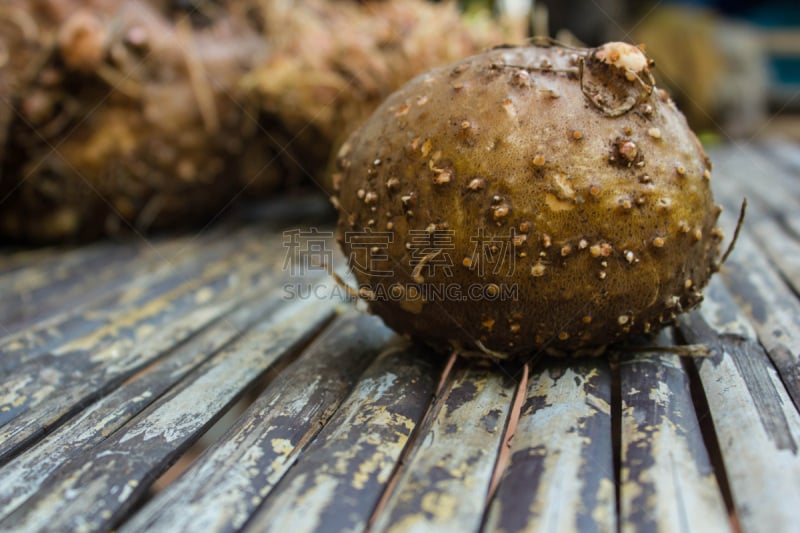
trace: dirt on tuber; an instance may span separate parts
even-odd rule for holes
[[[650,62],[641,49],[625,43],[611,43],[592,49],[579,49],[543,42],[531,46],[498,48],[421,75],[390,96],[340,148],[333,200],[339,210],[338,237],[359,285],[359,294],[390,327],[445,351],[502,359],[533,353],[600,354],[606,346],[636,334],[654,332],[701,302],[703,286],[718,268],[722,233],[716,224],[721,209],[713,200],[710,186],[711,162],[670,97],[654,85]]]

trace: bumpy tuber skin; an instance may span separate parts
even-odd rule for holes
[[[610,43],[595,49],[574,49],[549,45],[496,49],[422,75],[395,92],[340,149],[333,201],[340,208],[339,237],[369,308],[393,328],[442,349],[502,358],[545,350],[550,353],[600,353],[604,347],[630,335],[656,331],[702,300],[701,290],[716,269],[722,232],[715,226],[721,208],[715,206],[709,184],[711,164],[698,141],[666,93],[654,87],[648,60],[640,49],[624,43]],[[443,296],[428,289],[455,286],[460,289]]]

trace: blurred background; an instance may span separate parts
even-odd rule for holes
[[[738,139],[777,133],[800,139],[800,3],[796,0],[692,0],[688,1],[660,0],[535,0],[531,2],[496,1],[491,9],[508,12],[522,12],[530,9],[531,19],[529,30],[535,34],[547,34],[563,41],[583,43],[591,47],[614,39],[645,44],[647,52],[656,62],[656,76],[660,85],[668,89],[693,127],[707,143],[727,138]],[[484,9],[486,3],[475,0],[465,0],[466,9]]]
[[[57,243],[185,228],[202,229],[242,203],[301,190],[330,193],[336,152],[348,136],[393,90],[420,73],[503,43],[522,44],[533,36],[549,36],[569,45],[592,47],[613,39],[642,44],[655,62],[658,85],[667,88],[704,143],[743,142],[779,135],[800,141],[800,3],[796,0],[746,1],[521,0],[401,1],[361,0],[2,0],[0,7],[0,242]]]

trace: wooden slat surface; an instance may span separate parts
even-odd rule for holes
[[[678,339],[710,346],[709,358],[685,361],[664,351],[636,352],[636,347],[610,352],[610,358],[543,360],[532,371],[519,408],[513,403],[520,376],[516,370],[458,360],[435,395],[446,361],[391,333],[377,319],[341,306],[341,291],[319,269],[291,282],[316,287],[321,299],[288,297],[282,231],[317,224],[325,215],[317,201],[283,200],[204,234],[133,243],[101,243],[69,249],[56,248],[0,254],[0,531],[315,531],[695,531],[796,532],[800,480],[800,146],[767,142],[726,146],[713,151],[715,196],[726,207],[721,223],[730,237],[741,198],[749,198],[748,217],[737,247],[707,291],[702,308],[680,318],[678,328],[663,333],[662,344]],[[245,411],[227,414],[234,422],[198,457],[183,454],[257,382],[265,388]],[[149,487],[179,458],[190,465],[158,494]],[[499,461],[511,419],[517,420],[506,461]],[[490,495],[493,474],[500,482]]]
[[[159,244],[134,246],[116,245],[95,245],[86,249],[79,249],[65,255],[63,261],[53,260],[44,265],[26,268],[0,278],[0,316],[7,334],[43,320],[59,312],[72,310],[117,288],[135,278],[135,274],[150,271],[155,265],[162,264],[166,265],[175,260],[175,253],[187,246],[188,239],[178,239]],[[92,272],[91,277],[80,275],[85,272]]]
[[[252,532],[300,532],[321,530],[336,531],[355,531],[365,527],[372,511],[388,481],[397,460],[417,424],[421,421],[433,395],[437,370],[430,354],[406,344],[387,350],[369,367],[350,396],[309,447],[302,460],[295,465],[272,492],[244,530]]]
[[[212,263],[176,287],[171,284],[160,286],[157,295],[147,294],[147,299],[139,299],[139,289],[124,292],[123,298],[132,298],[133,304],[123,304],[123,310],[92,309],[75,316],[83,335],[68,334],[65,343],[58,346],[60,327],[55,324],[46,330],[46,347],[33,348],[31,338],[17,335],[1,345],[5,352],[2,367],[12,376],[0,383],[0,406],[11,406],[0,414],[0,445],[0,462],[5,460],[74,411],[76,407],[109,390],[152,361],[160,354],[184,341],[230,310],[241,295],[242,285],[251,288],[263,279],[273,281],[263,250],[259,253],[246,250]],[[242,263],[235,277],[229,274],[233,262]]]
[[[429,411],[430,424],[422,429],[408,457],[397,473],[397,481],[372,530],[377,531],[445,531],[460,532],[477,530],[480,526],[502,434],[511,404],[515,381],[507,385],[508,378],[495,367],[479,367],[474,364],[457,368],[453,377],[441,393],[439,401]]]
[[[797,503],[800,499],[800,456],[797,451],[800,440],[800,417],[763,348],[757,343],[755,331],[738,309],[731,296],[719,280],[713,280],[701,313],[693,313],[683,320],[682,330],[690,342],[703,343],[712,347],[714,356],[696,363],[719,442],[738,517],[746,531],[792,531],[797,525]]]
[[[689,389],[689,379],[678,356],[660,353],[634,353],[623,355],[620,362],[621,428],[620,521],[624,532],[644,531],[679,532],[694,530],[706,532],[723,532],[732,530],[722,496],[705,447]]]
[[[8,516],[2,523],[1,531],[42,531],[55,529],[63,531],[105,531],[130,508],[138,495],[197,437],[253,382],[278,360],[309,340],[316,330],[331,318],[332,307],[306,300],[277,309],[245,334],[205,363],[177,387],[169,392],[125,426],[103,441],[81,460],[70,461],[62,468],[58,477],[44,483],[48,490],[37,493]]]
[[[11,461],[3,470],[4,481],[0,486],[0,519],[6,516],[37,491],[43,490],[43,484],[49,476],[69,460],[77,460],[159,398],[220,349],[253,326],[268,310],[276,308],[276,300],[268,298],[263,294],[256,293],[253,299],[243,302],[239,308],[219,319],[204,330],[197,336],[173,350],[163,358],[116,389],[110,394],[84,410],[81,414]]]
[[[486,530],[503,532],[540,531],[568,532],[573,531],[615,531],[617,522],[611,420],[611,374],[605,359],[568,361],[551,361],[541,368],[531,380],[512,443],[511,460],[488,510]]]
[[[363,370],[393,334],[374,318],[363,315],[358,317],[348,316],[335,321],[307,352],[277,378],[241,417],[225,436],[192,465],[188,471],[161,493],[123,527],[120,531],[185,531],[194,529],[205,532],[236,531],[243,526],[273,488],[303,452],[305,447],[327,422],[351,390]]]
[[[797,175],[800,175],[800,151],[798,151],[796,144],[786,140],[776,138],[759,143],[759,147],[768,157],[773,158],[776,163],[792,171]]]
[[[785,193],[787,184],[796,178],[787,174],[772,162],[756,154],[735,150],[720,165],[724,171],[750,173],[761,176],[760,185],[752,180],[739,180],[735,182],[738,186],[722,190],[721,201],[730,203],[736,193],[751,197],[750,216],[731,259],[721,272],[726,284],[754,327],[760,342],[766,349],[779,372],[797,408],[800,409],[800,301],[797,296],[800,288],[800,238],[780,222],[786,217],[800,215],[800,193],[797,199]],[[723,213],[722,223],[730,228],[734,226],[731,213]],[[769,194],[770,189],[782,194]]]
[[[4,370],[10,372],[17,366],[54,351],[58,353],[69,352],[72,342],[77,341],[77,348],[86,344],[85,337],[91,336],[95,343],[119,341],[121,323],[129,328],[136,325],[136,319],[142,320],[170,311],[181,312],[197,303],[194,299],[197,291],[212,288],[212,282],[224,283],[231,268],[243,255],[242,250],[233,259],[228,255],[241,245],[248,232],[237,239],[235,235],[218,246],[211,245],[200,254],[186,259],[186,264],[172,265],[168,263],[151,276],[139,276],[127,287],[88,309],[70,309],[59,315],[39,323],[23,332],[6,336],[0,345],[5,356],[2,363]],[[88,285],[92,280],[92,276],[83,276],[83,282]],[[180,303],[184,306],[175,310]]]

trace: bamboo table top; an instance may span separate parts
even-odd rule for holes
[[[741,197],[749,199],[748,217],[734,253],[707,290],[705,303],[656,340],[661,343],[704,343],[712,349],[710,358],[682,359],[666,351],[611,353],[611,358],[543,360],[525,380],[523,368],[445,360],[394,335],[377,320],[334,298],[287,298],[287,285],[295,282],[285,264],[285,231],[315,218],[316,203],[284,201],[259,214],[199,234],[132,243],[103,242],[77,248],[7,251],[0,256],[0,531],[360,531],[736,531],[797,532],[800,477],[800,147],[775,140],[756,145],[732,145],[713,149],[715,196],[725,207],[721,224],[731,236]],[[302,279],[333,294],[336,287],[323,270]],[[177,477],[161,477],[176,462],[187,465]],[[208,430],[220,419],[227,420],[224,431]]]

